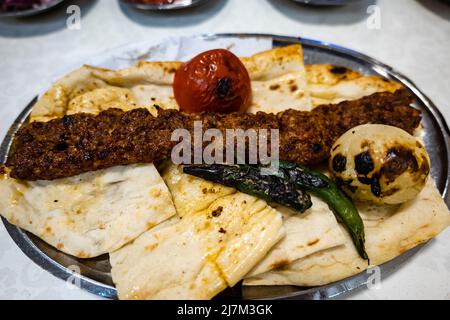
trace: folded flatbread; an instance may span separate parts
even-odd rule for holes
[[[364,75],[356,71],[344,67],[325,64],[306,65],[307,83],[307,91],[310,96],[313,107],[325,104],[335,104],[347,100],[356,100],[369,95],[379,92],[394,92],[403,86],[399,83],[375,76],[368,75]]]
[[[212,194],[217,198],[198,211],[186,206],[177,209],[180,214],[179,221],[170,221],[145,233],[133,242],[110,254],[113,281],[116,285],[120,299],[210,299],[229,286],[233,286],[245,276],[267,253],[284,234],[281,215],[263,201],[251,196],[236,192],[222,194],[216,185],[212,184],[203,192]],[[189,184],[188,179],[182,179],[187,183],[183,185],[183,191],[189,194],[191,190],[196,194],[198,185],[204,183],[200,181]],[[177,187],[171,189],[176,204],[185,196],[175,191]],[[172,170],[179,171],[177,167],[173,166]],[[188,212],[182,209],[188,207]],[[195,202],[199,199],[191,198]]]
[[[28,182],[12,179],[5,174],[0,181],[0,193],[2,197],[0,204],[0,212],[10,222],[36,235],[59,250],[80,258],[91,258],[118,249],[147,230],[176,214],[169,192],[154,165],[143,165],[121,166],[57,180]]]
[[[274,247],[257,265],[246,277],[257,275],[275,269],[281,268],[297,260],[316,252],[335,247],[344,244],[346,240],[344,235],[345,231],[340,228],[333,214],[326,203],[316,197],[312,197],[313,206],[303,214],[296,212],[284,207],[276,207],[283,215],[283,225],[286,231],[285,237],[279,242]]]
[[[427,185],[417,198],[399,206],[378,206],[366,204],[359,204],[358,208],[364,220],[366,236],[366,247],[370,260],[371,265],[379,265],[396,257],[420,244],[433,238],[450,225],[450,213],[433,182],[430,178]],[[368,263],[359,257],[349,236],[346,232],[346,241],[344,245],[316,253],[276,270],[257,276],[246,279],[243,285],[283,285],[318,286],[334,282],[362,272],[368,268]]]

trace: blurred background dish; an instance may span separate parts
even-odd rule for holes
[[[343,5],[352,3],[360,1],[361,0],[293,0],[293,1],[304,4],[317,5],[317,6],[332,5],[330,6],[337,5]]]
[[[36,15],[40,13],[44,12],[54,7],[65,0],[0,0],[0,17],[23,17]]]
[[[119,0],[124,3],[134,7],[138,9],[145,10],[172,10],[188,8],[190,7],[199,5],[208,1],[209,0]]]

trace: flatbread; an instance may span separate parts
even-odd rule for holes
[[[119,108],[125,111],[140,107],[149,109],[151,113],[156,115],[155,104],[164,109],[179,109],[173,94],[172,85],[175,72],[183,62],[175,61],[161,62],[141,61],[134,66],[119,70],[110,70],[86,65],[72,72],[56,82],[39,100],[34,107],[30,117],[31,121],[47,121],[68,114],[82,112],[97,113],[109,108]],[[307,78],[303,61],[302,49],[300,45],[294,45],[262,52],[247,58],[241,58],[247,68],[252,82],[252,103],[248,111],[254,112],[263,110],[274,113],[289,108],[296,108],[311,109],[310,95],[306,92]]]
[[[380,265],[396,257],[420,244],[433,238],[450,225],[450,213],[436,187],[430,178],[426,186],[416,199],[398,206],[376,206],[367,204],[359,204],[358,208],[365,224],[366,242],[366,247],[370,260],[371,265]],[[349,236],[346,232],[346,241],[344,245],[316,253],[282,268],[261,275],[246,279],[243,285],[283,285],[316,286],[323,285],[337,281],[359,273],[368,268],[368,263],[359,257]]]
[[[182,173],[182,167],[167,161],[165,168],[163,170],[163,178],[170,191],[173,196],[173,201],[175,205],[178,215],[182,217],[192,212],[204,210],[212,204],[217,199],[236,193],[236,189],[228,187],[186,174]]]
[[[242,279],[284,234],[281,215],[263,201],[241,193],[236,192],[229,194],[218,198],[202,210],[184,212],[180,209],[181,215],[178,222],[171,221],[145,233],[130,244],[110,254],[112,269],[111,273],[120,299],[210,299],[229,286],[233,286]],[[179,193],[171,191],[175,199]]]
[[[306,65],[307,83],[307,90],[310,96],[313,107],[325,104],[335,104],[347,100],[356,100],[369,95],[379,92],[394,92],[403,87],[399,83],[376,76],[364,75],[358,72],[344,67],[325,64],[319,64],[315,65]]]
[[[257,275],[293,262],[316,252],[345,244],[346,240],[345,231],[340,228],[332,212],[324,202],[317,198],[313,197],[313,207],[302,215],[283,207],[276,207],[277,211],[282,213],[283,226],[287,234],[279,241],[272,248],[260,261],[253,261],[257,265],[245,276]],[[230,199],[224,202],[223,208],[231,207],[236,200],[231,199],[229,195],[239,195],[240,193],[233,189],[195,177],[183,174],[180,166],[169,164],[163,172],[163,177],[171,192],[178,214],[182,217],[188,216],[197,209],[202,210],[214,207],[210,205],[219,199]],[[116,282],[118,286],[125,280],[120,278]],[[150,272],[145,269],[146,273]]]
[[[269,113],[276,113],[290,108],[295,109],[310,110],[312,107],[311,100],[307,88],[307,77],[303,60],[303,53],[301,45],[293,45],[284,47],[277,48],[256,54],[249,58],[241,58],[248,71],[252,82],[252,104],[247,112],[254,113],[262,111]]]
[[[156,115],[156,111],[153,106],[156,101],[150,90],[147,90],[138,84],[132,85],[132,80],[127,72],[129,70],[114,71],[108,70],[85,65],[67,75],[53,84],[51,88],[43,94],[34,106],[30,115],[30,121],[48,121],[52,119],[61,117],[67,114],[72,114],[83,112],[97,114],[104,110],[111,108],[118,108],[126,111],[140,107],[149,109],[152,114]],[[158,104],[173,108],[173,104],[164,105],[172,94],[166,94],[165,85],[157,85],[157,91],[160,92],[158,100]],[[157,77],[157,75],[148,76],[149,80],[157,81],[153,77]],[[132,71],[136,73],[141,69],[135,67]],[[131,81],[127,86],[123,85],[126,81]],[[141,79],[136,75],[141,81],[144,84],[146,80]],[[116,77],[120,78],[122,82],[118,81]]]
[[[345,243],[345,238],[332,212],[324,202],[313,196],[313,207],[302,214],[281,206],[276,207],[277,211],[281,213],[284,227],[286,234],[272,249],[251,271],[247,276],[260,274],[289,263],[318,251],[334,247]],[[196,210],[202,210],[218,199],[238,193],[235,189],[182,173],[181,166],[169,164],[163,174],[163,178],[173,196],[173,200],[178,213],[182,217]]]
[[[339,226],[334,215],[329,208],[327,204],[318,198],[312,197],[313,206],[303,214],[280,206],[276,209],[283,214],[283,225],[286,231],[285,237],[273,247],[271,251],[253,269],[246,277],[250,277],[264,273],[271,270],[281,268],[293,262],[316,252],[335,247],[345,244],[346,239],[343,231]]]
[[[154,226],[176,214],[168,189],[153,165],[142,165],[120,166],[104,170],[87,173],[73,177],[50,181],[21,182],[10,178],[5,174],[0,181],[0,193],[2,197],[0,204],[0,212],[10,222],[36,235],[59,250],[80,258],[92,258],[116,250]]]

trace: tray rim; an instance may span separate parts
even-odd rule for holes
[[[422,102],[426,106],[444,139],[447,158],[447,177],[442,195],[446,204],[450,207],[450,178],[448,173],[450,166],[450,130],[442,114],[435,104],[407,77],[389,66],[371,57],[349,48],[324,41],[300,37],[259,33],[214,33],[191,36],[207,40],[211,39],[231,37],[250,38],[265,38],[272,39],[275,47],[275,42],[297,43],[315,47],[345,56],[350,56],[365,64],[369,63],[377,73],[383,76],[397,80],[414,93]],[[45,254],[36,246],[24,230],[9,223],[3,216],[2,221],[8,233],[16,244],[30,259],[44,270],[65,281],[72,277],[79,280],[80,288],[91,293],[104,298],[117,299],[117,290],[112,286],[97,281],[72,271]],[[362,272],[355,275],[327,285],[315,287],[270,298],[263,300],[292,299],[331,299],[357,289],[361,287],[367,283],[366,274]],[[22,111],[11,126],[0,146],[0,162],[4,162],[15,133],[24,123],[38,97],[36,96]],[[402,263],[418,252],[423,245],[419,245],[394,259],[379,266]]]

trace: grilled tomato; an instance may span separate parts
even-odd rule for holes
[[[246,111],[250,100],[251,90],[250,77],[245,67],[239,59],[234,54],[227,50],[221,49],[217,49],[204,52],[195,57],[191,60],[183,64],[176,72],[173,86],[175,98],[182,111],[190,113],[194,113],[206,111],[211,111],[221,113],[228,113],[236,111]]]

